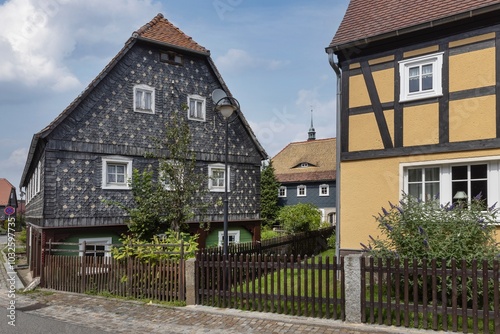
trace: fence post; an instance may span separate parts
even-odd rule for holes
[[[346,322],[357,323],[362,323],[361,314],[361,292],[361,261],[363,258],[363,254],[353,254],[345,257],[344,269],[345,273],[345,318]]]
[[[195,271],[196,258],[191,258],[185,261],[185,275],[186,301],[186,305],[196,305],[196,278],[195,274],[196,270]]]

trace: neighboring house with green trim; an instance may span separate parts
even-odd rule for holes
[[[38,276],[43,259],[40,248],[50,240],[56,242],[98,242],[101,249],[113,242],[126,230],[128,218],[123,210],[103,204],[104,199],[132,204],[133,199],[129,182],[133,169],[143,170],[149,166],[158,164],[157,160],[144,157],[154,146],[153,138],[162,136],[167,119],[175,112],[182,113],[189,125],[192,136],[192,149],[201,172],[208,176],[208,194],[202,200],[209,204],[203,218],[210,230],[200,228],[199,220],[189,222],[190,232],[199,234],[200,247],[218,244],[223,226],[223,220],[225,123],[215,110],[210,94],[217,88],[231,95],[210,56],[210,52],[158,14],[154,19],[133,33],[122,49],[78,97],[51,123],[33,137],[20,185],[26,190],[26,218],[30,248],[28,252],[30,264],[34,277]],[[234,241],[260,241],[260,165],[267,155],[240,110],[229,124],[229,232]],[[184,111],[182,105],[188,105],[188,110]]]

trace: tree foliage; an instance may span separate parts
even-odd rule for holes
[[[112,202],[128,213],[130,220],[128,224],[129,230],[133,237],[143,241],[153,240],[154,236],[170,229],[175,232],[181,232],[185,227],[186,222],[197,217],[202,217],[206,205],[203,199],[206,193],[208,178],[201,167],[197,165],[195,153],[191,148],[191,136],[188,123],[178,112],[174,112],[165,126],[165,138],[154,138],[156,145],[154,152],[150,152],[145,156],[159,162],[141,171],[134,169],[131,184],[132,193],[135,205],[131,207],[120,203]]]
[[[291,234],[320,229],[321,217],[321,213],[315,205],[308,203],[300,203],[298,204],[289,206],[285,206],[280,209],[278,216],[278,220],[285,231]]]
[[[278,214],[279,209],[278,202],[278,192],[280,185],[276,178],[275,174],[275,170],[272,164],[272,160],[266,165],[264,166],[261,172],[261,218],[264,225],[268,226],[272,226],[276,221]]]
[[[429,201],[423,202],[406,195],[397,205],[390,203],[389,210],[383,208],[376,218],[378,229],[383,237],[375,239],[370,236],[371,240],[368,246],[362,244],[365,250],[376,256],[385,258],[392,257],[453,259],[463,259],[470,260],[474,259],[493,258],[500,255],[500,250],[495,240],[494,233],[498,210],[494,207],[486,208],[483,201],[478,198],[473,199],[470,203],[458,203],[441,205],[436,201]]]

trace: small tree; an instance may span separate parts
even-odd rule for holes
[[[207,176],[196,163],[196,157],[191,148],[191,136],[188,123],[178,112],[173,112],[165,127],[166,131],[164,138],[154,138],[156,145],[156,150],[146,155],[146,157],[158,160],[158,168],[150,167],[142,171],[134,169],[131,185],[135,205],[131,207],[115,202],[110,202],[126,211],[130,215],[129,230],[133,237],[143,241],[151,241],[155,235],[163,233],[169,229],[177,233],[183,230],[185,223],[197,215],[201,216],[206,205],[203,199],[206,192]]]
[[[321,213],[316,206],[309,203],[299,203],[299,204],[288,206],[282,207],[278,215],[278,220],[285,231],[290,234],[315,230],[319,229],[321,220]]]
[[[264,225],[268,226],[272,226],[276,221],[278,214],[279,209],[278,202],[278,192],[280,185],[276,178],[275,174],[275,170],[272,164],[272,160],[266,165],[264,165],[261,174],[261,217]]]
[[[454,259],[474,259],[493,258],[500,255],[494,236],[494,227],[498,210],[493,207],[486,209],[483,201],[477,198],[473,199],[470,203],[458,203],[441,205],[436,201],[429,201],[423,202],[409,196],[405,196],[397,205],[390,204],[390,210],[383,209],[376,218],[378,228],[383,238],[374,239],[370,236],[371,240],[368,246],[362,245],[367,251],[376,256],[385,258],[392,257]]]

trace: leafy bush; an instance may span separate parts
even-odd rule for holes
[[[396,206],[389,202],[390,210],[382,209],[382,213],[375,217],[380,231],[384,238],[375,239],[370,236],[371,240],[368,246],[361,244],[371,255],[385,259],[398,258],[416,259],[418,265],[422,263],[423,259],[432,259],[445,260],[447,267],[451,267],[452,259],[465,260],[469,268],[473,260],[485,259],[490,260],[500,257],[500,249],[494,238],[496,220],[498,211],[495,206],[487,208],[484,202],[477,198],[473,199],[470,203],[459,202],[453,204],[441,205],[436,201],[429,201],[423,202],[409,196],[405,196]],[[473,279],[469,277],[463,282],[460,276],[452,283],[451,276],[447,276],[445,286],[449,307],[453,299],[462,300],[462,288],[455,297],[451,295],[451,287],[453,283],[466,286],[465,296],[471,308],[473,284],[477,284],[479,301],[483,299],[483,291],[488,291],[488,300],[493,301],[493,284],[491,280],[484,282],[482,278]],[[418,285],[418,298],[423,301],[424,291],[427,291],[427,300],[432,301],[430,280],[427,281],[427,290],[424,289],[423,278],[419,273],[416,277],[410,276],[406,283],[402,280],[399,285],[401,289],[408,283],[411,292],[415,283]],[[441,297],[443,285],[442,278],[437,277],[437,295]],[[486,283],[487,289],[482,288]]]
[[[386,258],[390,257],[453,259],[491,259],[500,255],[500,251],[494,237],[495,226],[498,209],[493,207],[485,208],[484,202],[477,198],[473,199],[470,203],[458,203],[441,205],[436,201],[429,201],[423,202],[406,195],[397,205],[390,203],[390,210],[383,209],[376,218],[378,229],[384,237],[376,239],[370,236],[371,240],[368,246],[361,245],[374,256]]]
[[[263,225],[261,229],[261,240],[265,240],[275,238],[279,236],[281,235],[277,232],[273,230],[273,228],[266,225]]]
[[[300,203],[295,205],[282,207],[278,214],[278,220],[285,231],[290,234],[304,232],[319,229],[320,225],[321,218],[321,214],[317,207],[311,204],[307,203]]]
[[[124,236],[121,240],[123,245],[119,247],[114,247],[112,250],[113,257],[117,259],[123,259],[128,257],[139,258],[145,262],[154,263],[162,259],[180,259],[180,247],[181,241],[183,242],[185,259],[194,257],[196,252],[198,249],[198,235],[191,236],[187,233],[170,231],[167,231],[164,235],[155,235],[147,245],[141,240],[135,237],[128,235]],[[172,246],[165,247],[165,244],[168,244]]]

